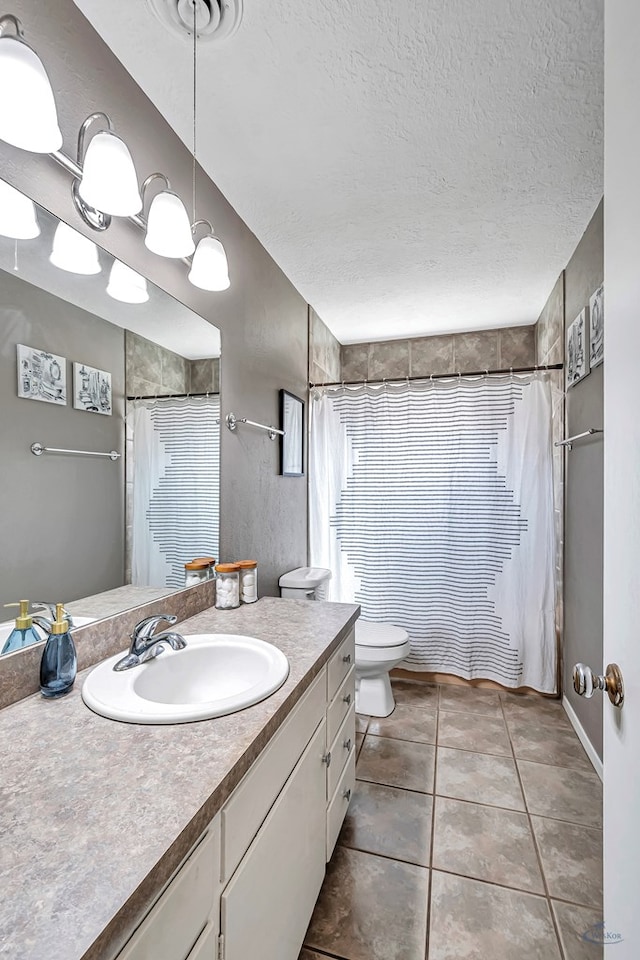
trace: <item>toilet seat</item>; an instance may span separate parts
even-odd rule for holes
[[[356,622],[355,631],[355,644],[364,648],[395,648],[407,642],[409,638],[407,631],[392,624],[386,623],[368,622],[360,619]]]

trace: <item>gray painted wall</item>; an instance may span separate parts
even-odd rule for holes
[[[565,455],[565,523],[563,681],[564,691],[598,754],[602,759],[602,696],[587,700],[576,696],[572,684],[572,667],[578,661],[586,662],[599,673],[603,665],[603,505],[604,445],[602,435],[576,444],[571,452]],[[565,327],[571,324],[603,280],[603,204],[601,202],[565,271]],[[599,366],[568,391],[566,399],[566,435],[575,435],[591,427],[602,428],[604,415],[603,384],[604,364]]]
[[[124,584],[124,459],[114,463],[108,460],[44,455],[37,459],[29,450],[32,441],[63,448],[124,451],[124,331],[3,271],[0,275],[0,411],[0,487],[2,491],[0,561],[0,604],[21,599],[70,601]],[[67,407],[17,397],[16,343],[46,350],[67,358]],[[72,364],[75,360],[112,373],[113,415],[105,416],[72,409]]]
[[[210,218],[225,245],[230,265],[231,289],[211,295],[188,284],[186,265],[154,256],[144,246],[142,233],[129,222],[116,220],[106,233],[94,236],[75,213],[71,198],[69,176],[51,158],[25,153],[0,142],[0,176],[16,186],[215,325],[222,333],[221,389],[223,411],[267,423],[278,422],[278,389],[284,387],[300,397],[307,397],[308,329],[307,304],[209,178],[198,169],[198,217]],[[11,11],[22,19],[27,38],[44,61],[55,91],[66,153],[75,154],[78,130],[85,117],[96,110],[106,111],[132,151],[140,181],[156,170],[162,170],[186,202],[191,196],[191,158],[187,149],[71,1],[59,0],[53,5],[31,0],[15,0]],[[277,578],[285,570],[307,562],[307,479],[278,477],[278,445],[261,432],[241,427],[233,434],[223,427],[221,446],[221,552],[225,557],[256,556],[260,562],[259,581],[261,594],[277,594]]]

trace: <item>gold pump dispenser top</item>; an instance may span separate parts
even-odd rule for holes
[[[69,622],[64,617],[64,603],[56,603],[56,618],[51,627],[51,635],[61,635],[67,633],[69,629]]]
[[[15,603],[10,603],[3,605],[6,607],[20,607],[20,615],[15,618],[15,627],[20,630],[25,630],[31,628],[33,624],[32,617],[29,612],[29,600],[22,600]]]

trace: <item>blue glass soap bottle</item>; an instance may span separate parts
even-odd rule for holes
[[[0,651],[0,655],[13,652],[41,641],[41,637],[34,628],[32,618],[29,612],[29,600],[22,600],[17,603],[13,603],[5,604],[5,607],[19,607],[20,611],[18,616],[15,621],[15,626]]]
[[[56,604],[56,620],[48,623],[47,630],[49,634],[42,656],[40,668],[40,689],[43,697],[51,699],[63,696],[72,689],[77,672],[77,657],[74,643],[70,631],[69,621],[64,618],[64,604]]]

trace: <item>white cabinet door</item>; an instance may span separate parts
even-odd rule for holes
[[[323,881],[325,868],[326,769],[323,761],[326,731],[323,720],[221,898],[221,931],[224,937],[225,960],[248,960],[255,957],[261,960],[297,960],[305,933]]]

